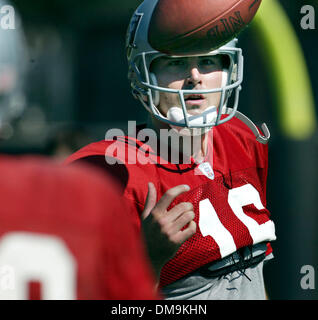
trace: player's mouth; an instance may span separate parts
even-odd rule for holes
[[[199,94],[194,94],[196,95],[190,95],[185,97],[185,101],[187,106],[191,106],[200,105],[205,101],[205,97],[204,96]]]

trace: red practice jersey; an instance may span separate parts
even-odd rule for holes
[[[91,162],[103,167],[121,180],[125,196],[130,203],[136,224],[140,225],[140,215],[143,210],[148,190],[147,183],[152,181],[156,187],[158,200],[169,189],[181,184],[187,184],[192,189],[176,198],[171,207],[181,202],[190,202],[194,205],[195,219],[198,227],[195,235],[182,245],[175,256],[161,270],[160,286],[164,286],[177,280],[206,264],[219,260],[231,254],[241,248],[259,243],[276,240],[274,223],[270,219],[270,215],[266,207],[266,182],[268,166],[268,147],[256,141],[253,134],[244,123],[234,117],[231,121],[216,127],[209,132],[209,153],[207,158],[210,165],[198,165],[192,159],[190,164],[178,164],[166,163],[150,150],[141,142],[131,137],[118,137],[116,141],[103,141],[91,144],[77,152],[68,159],[67,163],[80,160]],[[116,156],[122,164],[109,165],[105,160],[105,154],[109,156],[109,151],[114,149],[116,143]],[[139,160],[136,164],[129,164],[134,153],[137,148]],[[271,248],[269,244],[267,254],[271,252]],[[147,158],[151,163],[145,164]]]
[[[149,299],[156,299],[154,288],[155,284],[140,239],[140,235],[127,215],[128,207],[116,191],[116,186],[106,181],[90,168],[70,167],[61,167],[47,160],[27,157],[19,157],[0,156],[0,204],[0,299],[7,299]]]

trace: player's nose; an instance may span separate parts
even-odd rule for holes
[[[196,81],[199,81],[200,79],[200,72],[198,66],[196,66],[192,68],[191,71],[191,78]]]
[[[196,64],[192,64],[189,69],[189,73],[187,81],[188,79],[188,84],[192,84],[194,85],[198,83],[201,83],[201,74],[199,68],[200,67]]]

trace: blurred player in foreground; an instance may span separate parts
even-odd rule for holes
[[[124,190],[124,194],[131,206],[134,219],[142,226],[149,254],[154,268],[160,280],[160,288],[167,299],[266,299],[263,275],[263,264],[273,256],[270,242],[276,239],[274,224],[266,207],[266,183],[268,164],[266,143],[269,137],[267,127],[263,125],[264,135],[250,120],[237,110],[243,74],[243,63],[242,52],[233,41],[213,52],[206,52],[196,56],[170,56],[156,51],[149,45],[147,37],[150,19],[157,1],[145,0],[132,17],[127,36],[127,52],[129,67],[129,78],[133,94],[150,113],[147,126],[140,127],[130,136],[118,136],[113,139],[94,143],[80,150],[68,159],[67,163],[83,161],[94,163],[118,178]],[[166,139],[168,129],[170,138]]]
[[[114,184],[98,176],[94,171],[82,168],[62,168],[48,161],[25,157],[9,157],[1,155],[0,160],[1,184],[0,237],[0,299],[113,299],[120,300],[155,299],[154,282],[140,242],[140,237],[127,216],[128,209],[123,199],[119,197]]]
[[[0,200],[1,204],[0,215],[0,299],[129,299],[156,299],[153,276],[145,256],[139,234],[132,221],[126,216],[129,209],[125,204],[125,200],[120,197],[115,184],[110,179],[100,178],[93,168],[78,167],[68,168],[59,166],[44,158],[7,156],[2,154],[0,158]],[[23,69],[20,63],[26,59],[20,26],[16,24],[16,30],[0,30],[0,128],[4,128],[21,108],[17,106],[17,95],[20,91]]]

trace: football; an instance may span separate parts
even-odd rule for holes
[[[261,3],[261,0],[180,0],[176,1],[170,0],[158,0],[149,24],[148,35],[148,40],[151,46],[156,50],[172,55],[185,55],[205,53],[213,50],[225,44],[238,35],[251,21],[255,15]]]

